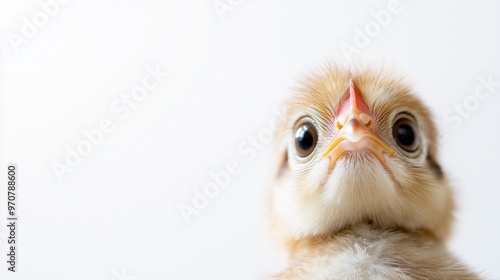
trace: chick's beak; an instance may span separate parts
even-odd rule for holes
[[[368,107],[358,93],[351,78],[349,85],[348,93],[340,105],[336,115],[335,125],[338,129],[338,133],[326,150],[322,155],[322,158],[329,157],[330,161],[330,169],[332,169],[338,159],[343,153],[347,151],[368,150],[374,154],[382,164],[384,163],[383,152],[392,156],[395,152],[378,136],[372,131],[375,121],[375,117],[370,111]]]

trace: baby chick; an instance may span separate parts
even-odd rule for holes
[[[290,257],[290,266],[272,279],[480,279],[477,275],[461,264],[443,245],[449,236],[452,225],[454,205],[453,195],[446,177],[437,161],[437,132],[429,111],[402,79],[389,72],[371,69],[347,70],[328,65],[320,74],[308,78],[286,106],[284,119],[277,133],[279,157],[278,169],[270,193],[271,224],[274,235],[288,250]]]

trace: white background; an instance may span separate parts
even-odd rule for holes
[[[33,35],[16,48],[11,42],[12,34],[21,36],[25,18],[31,22],[42,9],[38,1],[0,1],[1,50],[0,71],[1,114],[0,143],[1,170],[0,217],[6,217],[6,164],[13,162],[18,165],[18,274],[6,271],[7,230],[2,219],[0,230],[0,279],[257,279],[279,270],[284,260],[266,233],[265,192],[273,156],[272,144],[268,144],[251,159],[238,152],[238,147],[268,128],[274,110],[278,110],[301,76],[332,60],[347,64],[340,47],[342,43],[353,44],[357,28],[363,28],[373,20],[372,12],[387,9],[388,1],[371,1],[343,4],[325,1],[220,1],[233,9],[218,13],[211,1],[73,1],[59,5],[59,10]],[[473,104],[474,93],[481,77],[500,81],[500,4],[493,1],[400,1],[402,9],[359,53],[351,56],[351,62],[393,66],[404,74],[433,111],[441,131],[446,135],[441,144],[441,163],[453,183],[459,204],[454,237],[450,243],[451,249],[471,266],[485,273],[487,279],[500,279],[499,253],[500,173],[500,86],[495,87],[488,99]],[[212,180],[209,173],[222,171],[231,160],[238,161],[241,171],[187,226],[179,212],[180,203],[190,204],[194,194]],[[54,162],[65,163],[67,147],[74,148],[85,139],[82,131],[96,129],[106,117],[113,121],[114,130],[59,182],[52,166]],[[157,66],[170,75],[123,119],[111,109],[111,105],[139,85],[148,74],[145,68]],[[458,125],[443,118],[445,113],[465,101],[477,106]]]

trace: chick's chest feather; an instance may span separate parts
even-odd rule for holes
[[[341,232],[334,237],[321,240],[316,240],[310,243],[311,248],[306,250],[298,251],[295,259],[287,269],[271,279],[327,279],[331,280],[344,279],[348,280],[367,279],[465,279],[480,279],[475,274],[471,272],[464,266],[441,244],[424,232],[417,232],[413,233],[394,230],[376,229],[366,223],[355,227],[351,227]]]

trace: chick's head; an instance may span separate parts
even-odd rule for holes
[[[277,133],[279,157],[280,161],[270,198],[272,225],[276,234],[287,243],[293,243],[305,238],[327,236],[346,227],[360,223],[369,223],[376,227],[410,230],[422,230],[434,236],[439,240],[444,240],[449,235],[454,205],[451,190],[437,160],[437,132],[428,109],[412,92],[411,88],[398,76],[386,71],[369,69],[348,70],[330,65],[318,74],[307,78],[287,104],[283,121]]]

